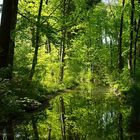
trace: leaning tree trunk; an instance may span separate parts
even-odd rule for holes
[[[36,64],[37,64],[38,54],[39,45],[40,35],[40,30],[39,32],[40,28],[40,22],[41,14],[42,10],[43,0],[40,0],[39,11],[38,12],[37,22],[36,25],[37,23],[36,28],[35,45],[35,49],[33,59],[32,65],[29,76],[29,80],[32,80],[35,70]]]

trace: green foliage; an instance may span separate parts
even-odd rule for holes
[[[123,9],[121,2],[108,4],[104,3],[99,0],[59,0],[50,0],[46,5],[43,0],[42,14],[40,18],[40,23],[37,22],[39,5],[40,0],[20,0],[18,7],[19,7],[16,30],[11,32],[11,37],[15,39],[14,62],[13,68],[10,66],[6,68],[0,68],[0,105],[1,119],[0,123],[7,123],[7,120],[11,119],[15,122],[14,127],[17,134],[15,139],[33,139],[32,117],[35,117],[40,139],[47,139],[51,128],[51,140],[59,140],[62,138],[61,129],[62,121],[60,120],[61,108],[59,96],[52,100],[50,108],[44,113],[40,112],[34,113],[39,108],[48,104],[49,100],[61,91],[67,91],[66,95],[63,95],[64,100],[65,112],[66,138],[71,140],[74,139],[81,139],[92,140],[92,138],[112,140],[118,139],[118,114],[122,113],[125,121],[123,122],[124,132],[127,133],[126,129],[128,117],[131,114],[129,108],[122,106],[120,99],[123,98],[123,93],[128,92],[129,99],[136,101],[136,106],[133,101],[132,107],[139,106],[138,102],[133,94],[136,94],[139,98],[139,81],[140,77],[139,62],[139,49],[137,49],[136,59],[136,66],[135,75],[131,76],[128,64],[130,40],[130,20],[131,6],[130,1],[126,1]],[[122,38],[122,56],[124,66],[122,70],[118,69],[119,52],[118,51],[120,26],[122,11],[124,15]],[[37,62],[32,80],[29,79],[35,51],[38,44],[39,46],[37,53]],[[138,2],[135,2],[135,20],[137,24],[139,16],[139,7]],[[8,75],[13,69],[13,80],[5,80]],[[64,61],[62,62],[60,53],[63,45],[64,52]],[[64,69],[63,76],[63,81],[60,81],[60,76],[62,65]],[[115,92],[116,96],[120,96],[120,91],[122,95],[121,98],[112,96]],[[109,87],[112,92],[106,91],[105,87]],[[67,90],[75,90],[70,94]],[[134,31],[134,42],[136,35],[136,31]],[[38,39],[40,43],[36,44]],[[98,89],[94,89],[95,85]],[[49,46],[50,51],[47,51]],[[76,88],[80,91],[75,91]]]

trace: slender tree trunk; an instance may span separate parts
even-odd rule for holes
[[[133,66],[132,62],[133,56],[132,58],[133,54],[132,56],[133,50],[133,46],[134,40],[133,42],[134,36],[133,38],[134,33],[133,35],[134,31],[134,28],[133,30],[134,26],[134,13],[135,7],[134,0],[131,0],[131,11],[130,24],[130,42],[129,55],[129,64],[130,74],[132,77],[133,71]]]
[[[13,124],[12,120],[9,120],[7,123],[6,131],[7,133],[7,140],[14,140],[14,135]]]
[[[48,128],[48,140],[51,140],[51,128]]]
[[[46,53],[51,53],[51,44],[49,39],[47,37],[46,42]]]
[[[0,140],[3,140],[3,126],[0,126]],[[1,125],[1,124],[0,123],[0,125]]]
[[[14,61],[14,55],[15,41],[15,36],[13,35],[10,39],[9,48],[8,59],[8,63],[9,63],[11,67],[10,66],[9,77],[11,80],[12,78],[13,65]],[[13,10],[12,14],[11,29],[11,33],[15,31],[17,19],[18,5],[18,0],[14,0],[13,3],[13,5],[12,10]]]
[[[123,66],[124,67],[122,55],[122,37],[123,29],[124,15],[124,11],[122,10],[121,18],[120,25],[120,31],[119,38],[118,51],[118,56],[119,56],[118,60],[118,64],[119,70],[122,70]],[[122,3],[122,8],[124,8],[125,2],[125,0],[123,0]]]
[[[0,15],[2,12],[2,4],[0,4]],[[1,22],[1,18],[0,20]]]
[[[74,138],[76,140],[80,140],[80,137],[78,133],[75,133]]]
[[[46,49],[45,53],[51,53],[51,43],[49,38],[46,33],[46,42],[45,49]],[[47,22],[47,25],[50,26],[49,22]],[[47,1],[47,3],[48,3],[48,2]]]
[[[33,115],[32,117],[32,124],[34,135],[34,140],[39,140],[39,136],[37,126],[37,122],[34,117]]]
[[[110,38],[110,70],[112,70],[113,66],[113,50],[112,47],[113,49],[112,41]]]
[[[94,64],[92,60],[91,65],[91,69],[90,67],[91,74],[91,78],[90,79],[91,83],[94,83]]]
[[[65,110],[64,101],[62,97],[60,97],[60,103],[61,107],[60,105],[61,115],[61,128],[62,140],[66,140],[66,136],[65,123]]]
[[[119,140],[123,140],[123,120],[122,113],[119,113],[119,117],[118,115],[119,119]]]
[[[91,21],[90,21],[90,17],[92,16],[90,14],[88,15],[88,23],[89,23],[89,27],[90,29],[89,28],[88,45],[87,45],[87,50],[88,50],[88,48],[91,49],[92,46],[92,38],[91,38],[91,33],[92,31],[91,31]],[[91,59],[91,62],[90,62],[90,72],[91,72],[91,77],[90,80],[93,83],[94,82],[94,77],[93,74],[94,74],[94,63],[93,60]],[[86,54],[87,56],[94,52],[90,52]],[[88,51],[87,51],[88,52]]]
[[[66,0],[62,0],[63,5],[62,12],[63,23],[62,24],[62,29],[61,33],[62,31],[62,36],[60,50],[60,64],[61,62],[60,67],[60,82],[64,81],[63,80],[64,74],[64,65],[65,61],[64,63],[65,52],[66,40],[66,27],[65,26],[66,22],[66,18],[65,20],[66,16]]]
[[[136,69],[136,63],[137,49],[137,44],[139,35],[140,21],[140,13],[139,16],[137,27],[136,30],[136,35],[134,45],[134,68],[133,69],[134,73],[134,77],[135,77]],[[138,2],[140,6],[140,0]]]
[[[36,46],[36,39],[35,35],[36,37],[35,31],[35,27],[34,27],[32,28],[31,28],[32,40],[31,38],[32,43],[32,47],[35,48]]]
[[[66,43],[65,45],[66,34],[66,30],[64,29],[62,32],[62,40],[60,50],[60,64],[61,62],[60,67],[60,82],[64,81],[63,80],[64,74],[64,64],[65,66],[64,62],[65,63],[64,59],[65,55],[65,47]]]
[[[38,14],[37,21],[36,30],[35,45],[35,49],[33,59],[32,65],[29,76],[29,80],[32,80],[35,70],[35,68],[37,63],[38,55],[39,44],[40,36],[40,30],[39,32],[40,28],[39,30],[40,22],[41,14],[42,10],[43,0],[40,0],[40,2]]]

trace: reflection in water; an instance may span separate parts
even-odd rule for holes
[[[41,112],[37,112],[33,114],[25,116],[22,120],[18,121],[17,120],[12,122],[14,127],[15,136],[14,137],[15,140],[74,140],[140,140],[140,107],[139,109],[140,104],[137,92],[132,91],[136,96],[129,96],[128,102],[126,102],[126,97],[125,99],[121,99],[115,96],[110,95],[106,89],[100,89],[101,90],[95,89],[89,90],[75,91],[70,91],[62,96],[58,96],[51,101],[51,106],[47,109]]]
[[[128,129],[130,137],[130,140],[140,140],[140,89],[137,87],[132,87],[134,88],[130,89],[129,93],[131,96],[130,95],[131,107],[131,112],[130,116],[127,117],[129,117],[128,122],[129,124]]]
[[[0,0],[0,25],[1,23],[1,18],[2,8],[3,0]]]
[[[1,23],[1,18],[2,6],[0,4],[0,25]]]
[[[124,124],[123,120],[129,112],[130,111],[126,109],[125,113],[123,113],[123,111],[126,107],[121,106],[121,109],[120,107],[120,103],[116,97],[112,96],[108,96],[105,94],[101,93],[97,93],[94,91],[96,93],[88,93],[84,91],[85,92],[75,92],[67,94],[62,98],[64,98],[65,106],[66,138],[68,140],[94,140],[92,139],[99,140],[123,140],[124,136],[123,135],[123,128],[125,124]],[[55,99],[53,102],[52,110],[48,110],[49,115],[48,118],[48,122],[52,129],[52,139],[61,139],[61,129],[59,128],[61,125],[61,121],[59,121],[60,106],[59,99]],[[125,126],[124,131],[126,131],[126,127]],[[53,117],[57,115],[57,118]],[[54,127],[54,123],[55,121],[55,125]]]

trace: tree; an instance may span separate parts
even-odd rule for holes
[[[10,66],[11,68],[12,69],[13,63],[14,47],[14,36],[12,39],[11,35],[12,31],[14,31],[16,24],[16,20],[18,4],[18,0],[9,0],[11,1],[4,0],[3,5],[2,15],[0,31],[0,68],[6,67]],[[12,71],[11,69],[5,78],[11,78],[12,76],[12,72],[10,71]]]
[[[35,47],[33,59],[31,70],[29,75],[29,79],[32,80],[34,73],[36,64],[37,64],[38,51],[39,47],[40,35],[40,22],[41,14],[42,10],[43,0],[40,0],[40,2],[39,6],[37,19],[36,26],[35,42],[35,44],[34,42]]]
[[[133,58],[133,50],[134,36],[134,15],[135,5],[134,0],[131,0],[131,10],[130,23],[130,42],[129,55],[129,64],[130,74],[132,77],[133,71],[133,62],[132,64],[133,60],[132,62]]]
[[[120,25],[120,30],[119,41],[118,48],[118,52],[119,56],[118,54],[119,58],[118,60],[119,64],[119,70],[122,70],[123,66],[124,67],[122,53],[122,39],[123,35],[122,37],[123,31],[123,26],[124,22],[123,24],[124,20],[123,22],[124,18],[123,20],[124,16],[124,12],[123,9],[124,11],[125,0],[123,0],[122,3],[122,9],[123,7],[122,11]]]
[[[140,12],[138,16],[138,21],[136,25],[136,33],[134,43],[134,62],[133,60],[134,66],[133,70],[134,76],[135,78],[136,74],[136,65],[137,51],[137,45],[139,33],[140,23]],[[140,6],[140,0],[138,1],[138,5]]]

